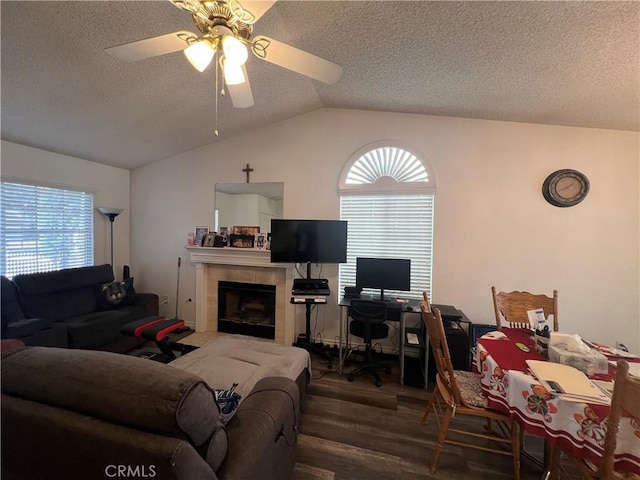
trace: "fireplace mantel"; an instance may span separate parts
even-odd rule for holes
[[[292,268],[291,264],[271,263],[270,258],[270,251],[245,248],[224,247],[220,248],[214,247],[199,247],[189,246],[185,247],[190,253],[190,259],[192,263],[208,263],[232,265],[240,265],[255,266],[271,268]]]
[[[253,267],[259,272],[265,269],[280,269],[285,272],[285,282],[281,285],[277,285],[278,289],[276,294],[278,303],[276,319],[276,342],[288,344],[293,343],[295,334],[295,311],[289,301],[294,275],[294,268],[293,264],[271,263],[270,258],[270,251],[263,250],[227,247],[221,248],[189,246],[185,247],[190,253],[190,262],[195,265],[196,273],[196,332],[217,331],[217,299],[213,305],[211,298],[213,296],[211,291],[209,269],[218,269],[222,266],[238,267],[240,274]]]

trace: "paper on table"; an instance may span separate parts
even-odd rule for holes
[[[527,365],[540,382],[544,384],[549,390],[564,397],[569,400],[588,401],[592,399],[596,401],[605,403],[609,403],[609,398],[602,393],[589,379],[584,373],[573,367],[552,362],[535,360],[526,360]]]

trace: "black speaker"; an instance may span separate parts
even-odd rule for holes
[[[128,265],[124,265],[123,270],[123,280],[126,280],[130,278],[130,269]]]
[[[362,290],[362,288],[353,286],[345,286],[344,289],[344,298],[359,298],[361,294]]]

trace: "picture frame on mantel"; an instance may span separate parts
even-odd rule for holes
[[[208,232],[209,234],[209,226],[196,226],[194,232],[195,232],[195,236],[194,241],[195,246],[203,246],[204,235],[205,236]]]
[[[267,234],[265,233],[259,233],[255,235],[255,240],[254,247],[258,250],[267,250]]]
[[[212,232],[209,232],[204,235],[202,242],[202,246],[205,247],[214,247],[215,245],[215,240],[216,234]]]
[[[231,233],[237,235],[255,235],[259,233],[260,233],[260,227],[258,226],[233,226],[232,231]]]
[[[255,236],[253,235],[235,234],[231,234],[229,244],[230,247],[241,248],[254,248]]]

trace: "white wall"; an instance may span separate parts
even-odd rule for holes
[[[1,141],[1,162],[0,169],[3,179],[20,180],[36,184],[87,191],[94,194],[94,207],[106,207],[121,208],[125,210],[114,220],[114,273],[117,279],[122,277],[122,265],[129,264],[130,256],[130,232],[129,223],[130,219],[129,196],[129,171],[100,164],[77,158],[49,152],[13,143]],[[110,232],[108,219],[96,210],[94,216],[94,264],[110,263]]]
[[[405,141],[427,157],[437,178],[433,280],[433,302],[457,305],[476,323],[494,323],[490,287],[548,293],[558,288],[561,330],[610,343],[620,340],[640,352],[640,170],[638,133],[628,132],[389,113],[325,109],[143,167],[131,172],[131,247],[133,268],[147,290],[170,295],[171,302],[165,313],[173,315],[176,281],[177,257],[182,257],[179,316],[193,322],[195,273],[184,247],[187,234],[196,225],[213,225],[214,183],[244,182],[246,161],[253,166],[252,182],[284,182],[284,216],[288,218],[339,218],[338,179],[347,159],[366,144],[387,139]],[[563,168],[575,168],[589,176],[592,189],[584,202],[572,208],[560,209],[547,204],[541,195],[541,183],[550,172]],[[330,342],[337,334],[337,266],[325,266],[322,273],[330,280],[333,292],[330,304],[319,310],[318,325]],[[304,329],[304,309],[298,306],[297,332]]]

